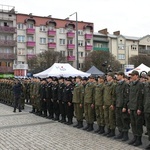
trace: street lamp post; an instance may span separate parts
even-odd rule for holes
[[[75,14],[76,16],[76,68],[79,69],[79,64],[78,51],[78,17],[77,12],[74,12],[74,13],[69,16],[71,16]]]

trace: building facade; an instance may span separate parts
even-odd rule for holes
[[[83,69],[83,63],[84,59],[89,52],[93,50],[93,23],[87,22],[82,22],[78,21],[78,46],[76,43],[76,21],[74,21],[66,19],[61,19],[53,18],[50,16],[46,17],[36,16],[31,15],[33,14],[26,15],[28,14],[16,14],[17,20],[17,63],[20,64],[27,64],[29,59],[42,52],[47,51],[45,50],[56,51],[57,51],[63,54],[62,55],[66,57],[66,62],[70,63],[72,66],[77,67],[77,45],[78,47],[78,55],[79,69]]]
[[[13,64],[15,63],[16,57],[16,50],[17,46],[16,39],[16,17],[15,10],[13,6],[1,5],[0,6],[0,77],[7,77],[12,76],[13,72]]]

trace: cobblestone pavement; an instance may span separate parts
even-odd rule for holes
[[[33,114],[28,113],[26,110],[20,113],[19,112],[13,113],[12,111],[12,107],[7,106],[3,104],[0,104],[0,150],[111,150],[137,150],[142,148],[137,148],[133,146],[129,146],[128,144],[118,141],[92,133],[87,132],[79,129],[74,128],[70,126],[53,121],[45,118],[39,117]]]

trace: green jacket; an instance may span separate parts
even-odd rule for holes
[[[121,81],[117,83],[115,92],[116,96],[116,107],[121,108],[127,108],[127,106],[129,99],[129,86],[125,81]]]
[[[84,103],[94,104],[94,100],[95,88],[95,84],[93,83],[88,83],[85,88],[84,97]]]
[[[104,101],[104,105],[107,106],[114,105],[115,107],[115,92],[116,84],[113,82],[108,82],[110,83],[106,83],[104,87],[104,97],[103,95]]]
[[[83,100],[84,88],[82,84],[77,84],[74,86],[73,95],[73,101],[71,102],[76,103],[83,104]]]
[[[129,102],[129,105],[128,106],[130,110],[141,110],[142,112],[143,108],[143,84],[138,80],[136,81],[131,83],[130,86]]]
[[[104,101],[103,103],[103,94],[104,88],[104,84],[97,84],[95,88],[95,97],[94,102],[95,100],[95,105],[99,105],[97,106],[103,105]]]
[[[150,113],[150,81],[146,83],[145,82],[144,91],[144,113]]]

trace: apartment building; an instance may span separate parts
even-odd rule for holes
[[[20,64],[26,64],[28,63],[28,59],[32,58],[36,55],[47,50],[56,51],[60,52],[64,56],[66,57],[66,62],[70,63],[72,66],[77,67],[77,45],[78,47],[78,55],[79,69],[82,69],[83,65],[84,58],[88,55],[89,52],[93,50],[93,23],[88,22],[78,21],[78,28],[76,28],[76,21],[65,19],[61,19],[53,18],[51,15],[47,17],[38,16],[34,16],[31,14],[18,14],[20,13],[16,14],[17,20],[17,63]],[[78,29],[78,46],[76,43],[76,32]]]
[[[15,8],[13,6],[1,5],[0,6],[0,77],[8,77],[13,76],[13,65],[16,59],[16,45],[17,47],[16,38],[16,21]]]

